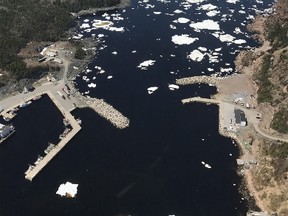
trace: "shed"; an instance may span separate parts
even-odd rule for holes
[[[245,114],[242,110],[238,109],[234,109],[235,121],[236,125],[241,126],[246,126],[247,124],[247,120]]]

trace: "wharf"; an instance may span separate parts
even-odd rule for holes
[[[72,130],[52,149],[49,152],[45,157],[37,163],[33,169],[31,169],[27,172],[25,174],[25,178],[28,180],[32,181],[35,176],[55,157],[65,146],[81,129],[81,127],[78,123],[76,119],[72,116],[70,112],[65,110],[62,105],[58,102],[54,95],[49,91],[46,92],[46,93],[61,112],[66,119],[68,120],[72,128]]]

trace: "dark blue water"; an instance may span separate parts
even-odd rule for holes
[[[95,34],[104,34],[105,41],[99,46],[108,45],[105,49],[99,50],[95,60],[88,67],[94,70],[86,75],[91,79],[86,83],[79,75],[77,85],[81,92],[90,91],[88,95],[105,99],[130,119],[130,127],[123,130],[116,129],[108,122],[89,109],[77,109],[72,114],[82,119],[82,130],[71,141],[32,182],[25,181],[24,175],[29,163],[35,161],[38,155],[42,155],[49,142],[57,143],[59,134],[63,132],[62,116],[47,96],[42,99],[19,111],[13,123],[17,130],[15,134],[0,146],[0,216],[37,215],[89,215],[114,216],[119,215],[164,216],[171,214],[182,216],[191,215],[219,216],[244,215],[247,210],[247,204],[238,191],[240,180],[236,173],[236,160],[239,156],[239,150],[230,140],[218,134],[218,107],[199,104],[181,105],[181,98],[196,96],[208,97],[215,92],[215,88],[204,85],[186,86],[174,91],[169,91],[168,84],[175,83],[176,78],[192,75],[209,74],[216,72],[228,62],[232,68],[235,54],[229,53],[239,49],[238,45],[222,43],[207,31],[195,32],[186,24],[177,24],[177,29],[170,29],[169,24],[178,17],[185,17],[200,21],[206,16],[204,12],[194,11],[198,6],[193,5],[192,9],[178,16],[165,15],[179,8],[180,1],[170,2],[166,4],[156,1],[150,1],[156,8],[144,9],[146,4],[133,2],[132,6],[124,11],[116,11],[125,19],[114,23],[115,27],[125,26],[125,31],[121,33],[100,29],[85,33],[85,37]],[[222,46],[220,62],[213,64],[206,58],[201,62],[188,62],[186,54],[199,46],[204,46],[211,50]],[[67,181],[79,184],[77,198],[67,199],[56,195],[58,186]],[[241,27],[240,22],[247,23],[246,15],[235,13],[230,23],[220,23],[222,31],[231,33],[236,26],[240,26],[244,33],[245,27]],[[251,1],[244,1],[232,5],[222,1],[211,2],[220,8],[223,15],[230,8],[240,9],[242,4],[246,6],[247,13],[253,13],[249,6],[257,4]],[[171,37],[176,34],[187,34],[200,39],[191,45],[183,46],[172,44]],[[136,66],[147,59],[156,59],[155,64],[143,72]],[[100,66],[107,71],[103,74],[95,74],[94,65]],[[158,90],[149,96],[146,89],[151,86],[159,86]],[[258,45],[243,34],[247,42],[243,47]],[[79,18],[80,22],[86,19],[99,19],[98,15]],[[95,82],[98,86],[93,89],[86,86],[91,82]],[[212,168],[206,169],[202,162],[209,164]],[[257,5],[257,7],[268,7],[267,3]],[[161,15],[155,15],[152,11],[162,11]],[[208,72],[207,67],[214,68],[214,72]],[[113,75],[113,79],[107,80],[107,75]],[[116,50],[118,55],[110,54]],[[133,49],[138,51],[132,54]]]

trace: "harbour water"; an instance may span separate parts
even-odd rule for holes
[[[236,173],[236,160],[239,156],[239,150],[231,140],[218,134],[218,107],[214,105],[194,104],[183,105],[180,100],[188,97],[201,96],[208,97],[215,92],[215,88],[205,85],[182,86],[172,92],[168,87],[175,79],[186,76],[205,74],[209,75],[219,71],[221,67],[233,68],[233,61],[240,44],[222,42],[205,30],[196,33],[187,23],[173,23],[173,20],[183,17],[197,22],[206,19],[206,12],[195,10],[202,4],[193,4],[187,11],[180,1],[132,2],[132,7],[107,13],[111,21],[112,13],[124,19],[114,20],[114,26],[124,28],[124,33],[100,29],[82,32],[85,38],[94,34],[102,40],[96,57],[89,67],[91,72],[81,74],[75,81],[81,93],[94,97],[103,98],[130,119],[130,127],[122,130],[116,128],[106,120],[96,115],[94,111],[87,109],[77,109],[71,113],[77,118],[81,117],[83,128],[31,183],[24,179],[24,173],[30,163],[36,160],[48,146],[48,142],[57,143],[63,128],[62,116],[47,96],[20,110],[12,122],[16,129],[16,133],[0,146],[0,216],[33,215],[93,215],[112,216],[121,215],[160,216],[175,215],[179,216],[196,215],[222,216],[227,215],[244,215],[247,210],[247,202],[238,191],[241,179]],[[269,7],[268,2],[241,1],[234,4],[221,1],[210,2],[218,7],[219,14],[211,19],[219,21],[222,31],[231,34],[237,26],[244,32],[236,37],[247,41],[242,48],[258,45],[246,34],[243,24],[248,24],[247,13],[256,13],[250,9],[254,4],[259,8]],[[207,56],[200,62],[189,61],[187,54],[202,45],[212,52],[221,47],[218,56],[219,62],[211,63]],[[79,184],[77,198],[67,199],[56,195],[58,186],[67,181]],[[197,41],[189,45],[176,45],[171,40],[173,35],[187,34],[191,37],[198,37]],[[79,17],[80,24],[91,23],[95,19],[106,20],[105,16],[99,15]],[[146,71],[136,67],[145,60],[155,60],[154,65],[148,66]],[[222,14],[232,14],[231,22],[221,22]],[[148,94],[147,87],[159,87],[154,93]],[[247,14],[237,13],[244,5]],[[101,72],[94,66],[100,66],[106,73]],[[182,11],[181,15],[173,12],[178,9]],[[96,88],[88,87],[92,83],[96,83]],[[172,29],[169,25],[175,25],[177,29]],[[219,74],[223,76],[232,71]],[[208,164],[211,168],[203,165]]]

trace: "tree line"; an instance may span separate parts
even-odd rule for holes
[[[65,32],[70,28],[76,25],[76,24],[71,12],[76,12],[83,9],[87,9],[93,7],[106,7],[116,5],[120,3],[120,0],[75,0],[71,1],[55,0],[47,1],[39,0],[0,0],[0,68],[8,72],[11,78],[20,79],[30,75],[31,69],[27,68],[22,59],[17,55],[21,48],[25,47],[28,42],[33,41],[51,41],[53,42],[65,37]]]

